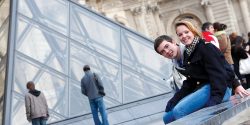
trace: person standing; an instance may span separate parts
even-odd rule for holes
[[[225,30],[227,29],[227,25],[217,22],[216,22],[214,23],[213,24],[214,29],[215,33],[214,34],[217,38],[218,39],[221,52],[224,54],[225,58],[229,64],[230,64],[232,68],[234,68],[233,65],[234,64],[231,54],[231,42],[227,35]]]
[[[82,94],[83,94],[88,97],[93,118],[95,125],[109,125],[109,124],[105,107],[103,99],[104,94],[105,96],[104,89],[102,82],[99,77],[96,73],[92,73],[90,70],[90,66],[89,65],[85,65],[83,68],[83,70],[85,74],[81,80],[81,88]],[[98,116],[98,111],[99,109],[102,119],[102,123],[100,120]]]
[[[250,88],[250,74],[240,74],[239,69],[239,65],[240,65],[239,63],[241,59],[245,59],[248,58],[248,57],[247,53],[243,46],[244,40],[241,36],[237,36],[235,39],[235,44],[232,48],[232,55],[234,63],[234,70],[240,80],[243,84],[242,84],[246,90],[247,89]]]
[[[46,99],[43,93],[42,92],[35,89],[35,86],[33,81],[29,81],[26,85],[26,86],[29,91],[25,96],[25,102],[26,112],[27,120],[30,122],[32,122],[32,125],[46,125],[46,121],[48,120],[49,116],[48,107]]]
[[[205,42],[210,42],[216,46],[218,48],[220,48],[218,39],[213,35],[214,33],[214,28],[212,23],[208,22],[207,22],[203,24],[201,28],[202,30],[202,37],[207,41]]]

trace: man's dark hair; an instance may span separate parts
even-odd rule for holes
[[[85,72],[89,70],[90,70],[90,69],[89,65],[85,65],[83,68],[84,73]]]
[[[248,36],[250,39],[250,32],[248,32]]]
[[[159,46],[164,40],[168,42],[172,43],[172,38],[166,35],[163,35],[159,36],[159,37],[155,39],[154,46],[155,51],[160,54],[157,50],[157,49]]]
[[[205,30],[209,28],[209,26],[213,26],[213,24],[209,22],[205,22],[204,24],[203,22],[202,28],[201,26],[202,31],[207,31]]]
[[[32,90],[36,89],[35,88],[34,82],[33,81],[29,81],[29,83],[28,81],[26,85],[27,89]]]

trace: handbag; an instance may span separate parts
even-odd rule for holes
[[[106,95],[104,91],[104,87],[101,85],[100,84],[97,77],[95,73],[93,73],[95,82],[98,90],[98,93],[103,96],[105,96]]]
[[[244,75],[249,74],[250,74],[250,56],[247,52],[247,56],[249,56],[245,59],[240,59],[239,64],[239,70],[240,74]]]

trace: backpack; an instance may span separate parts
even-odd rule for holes
[[[103,96],[105,96],[106,95],[104,91],[104,87],[101,85],[100,84],[98,80],[98,78],[95,73],[93,73],[94,77],[93,76],[97,89],[98,89],[98,93]]]

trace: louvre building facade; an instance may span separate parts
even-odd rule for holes
[[[147,36],[153,39],[162,34],[166,34],[171,35],[175,37],[174,25],[176,21],[186,18],[193,20],[199,28],[203,23],[208,21],[213,23],[216,22],[224,23],[228,26],[227,33],[237,32],[240,35],[247,38],[247,33],[250,32],[250,0],[78,0],[81,4],[86,5],[91,8],[114,20]]]

